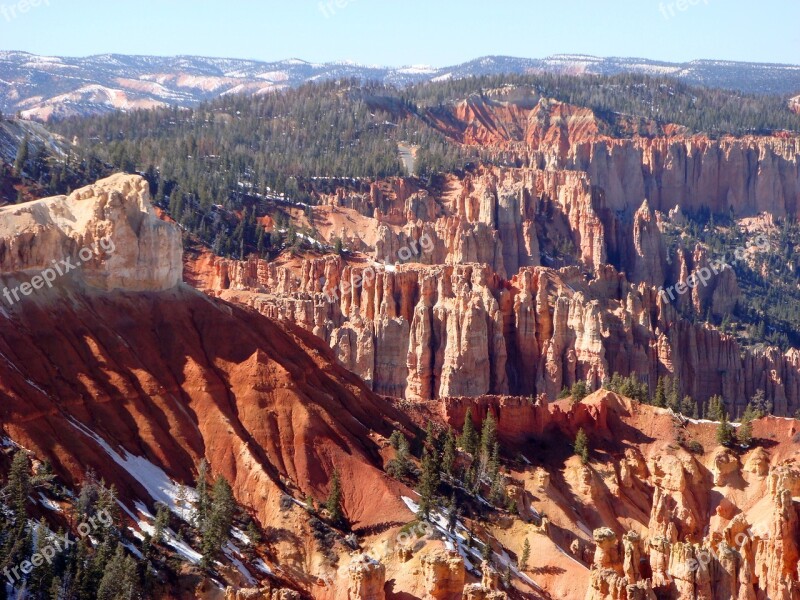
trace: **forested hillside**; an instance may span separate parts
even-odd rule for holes
[[[221,254],[240,257],[247,252],[265,253],[285,246],[287,236],[280,234],[260,240],[252,221],[268,208],[254,208],[254,202],[279,197],[302,203],[313,203],[313,190],[321,178],[375,179],[405,174],[398,156],[398,142],[406,141],[418,147],[417,174],[428,177],[486,159],[477,149],[464,149],[429,125],[436,111],[476,93],[498,102],[497,90],[516,88],[527,103],[545,97],[593,109],[609,135],[652,134],[652,124],[674,123],[711,136],[786,129],[800,132],[800,116],[787,111],[785,98],[774,96],[747,96],[734,92],[694,88],[672,80],[633,75],[606,77],[578,77],[542,74],[491,76],[422,84],[401,90],[380,84],[353,80],[304,85],[298,89],[255,97],[231,95],[191,110],[177,108],[114,113],[100,118],[74,118],[52,125],[67,140],[77,140],[82,164],[99,160],[115,170],[144,172],[152,184],[155,198],[188,231],[194,233]],[[250,211],[241,226],[231,212]]]

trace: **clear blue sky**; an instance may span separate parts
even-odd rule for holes
[[[296,57],[316,62],[351,60],[362,63],[395,66],[417,64],[444,66],[491,54],[538,58],[557,53],[582,53],[603,56],[633,56],[673,61],[701,58],[767,62],[800,63],[800,2],[794,0],[644,0],[332,0],[333,9],[320,8],[331,0],[40,0],[40,5],[20,14],[18,0],[0,0],[0,49],[69,56],[109,53],[164,55],[186,54],[271,60]]]

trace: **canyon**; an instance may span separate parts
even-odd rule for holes
[[[57,260],[80,258],[80,249],[104,238],[114,241],[114,253],[102,253],[0,313],[0,427],[3,439],[50,463],[65,483],[76,484],[92,469],[114,485],[135,529],[169,486],[191,485],[200,458],[231,482],[234,496],[268,534],[258,556],[269,569],[254,588],[235,568],[226,571],[227,590],[206,582],[166,598],[454,599],[508,598],[621,599],[794,599],[800,597],[800,472],[797,467],[799,421],[771,416],[755,420],[752,447],[723,448],[715,442],[715,423],[691,420],[601,389],[577,403],[554,395],[578,376],[599,382],[626,357],[635,368],[648,369],[652,359],[679,364],[669,345],[672,336],[697,336],[698,348],[726,338],[715,332],[683,324],[650,283],[631,282],[611,265],[598,265],[587,279],[588,265],[554,268],[528,263],[509,280],[497,272],[507,263],[459,264],[432,227],[443,262],[375,268],[375,275],[333,303],[322,301],[361,269],[337,257],[299,260],[293,264],[238,263],[182,250],[179,229],[152,209],[147,183],[138,176],[118,175],[64,196],[1,209],[0,262],[4,287],[27,281]],[[429,527],[410,545],[404,528],[415,520],[417,493],[385,472],[396,453],[389,438],[396,431],[419,437],[428,424],[461,431],[469,410],[478,427],[493,415],[504,451],[502,479],[516,509],[494,511],[482,520],[462,515],[450,529],[437,509]],[[317,544],[305,503],[325,500],[334,472],[341,476],[342,506],[355,538],[324,551]],[[590,434],[591,458],[584,464],[569,446],[580,428]],[[526,539],[531,550],[528,565],[520,565]],[[156,486],[142,467],[164,479]]]
[[[680,245],[671,254],[667,232],[680,232],[691,213],[731,214],[740,223],[754,223],[742,244],[746,261],[761,252],[782,252],[775,245],[778,220],[797,218],[800,196],[800,138],[788,135],[711,138],[687,135],[679,127],[662,127],[662,135],[621,139],[607,135],[608,125],[586,109],[543,99],[531,107],[498,93],[489,99],[466,99],[445,115],[434,115],[442,132],[458,142],[491,153],[495,165],[447,176],[433,189],[408,178],[379,181],[365,194],[342,189],[319,196],[308,222],[329,242],[340,238],[351,251],[345,256],[309,256],[271,262],[262,260],[234,261],[199,252],[187,256],[187,281],[210,294],[250,306],[271,318],[294,322],[332,346],[339,361],[379,393],[411,400],[490,394],[555,395],[581,379],[595,390],[614,374],[635,374],[653,390],[660,377],[678,377],[682,393],[702,402],[721,394],[733,416],[740,415],[757,390],[763,390],[778,415],[794,415],[800,407],[798,352],[760,345],[744,347],[737,339],[699,321],[708,314],[720,319],[734,311],[741,292],[732,268],[708,269],[726,258],[701,245]]]

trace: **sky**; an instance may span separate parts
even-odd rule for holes
[[[429,65],[441,68],[490,54],[537,58],[561,53],[648,58],[679,63],[699,58],[800,64],[800,2],[794,0],[500,0],[104,0],[0,0],[0,49],[64,56],[85,56],[95,54],[194,55],[269,60],[296,58],[317,62],[345,61],[384,66]]]

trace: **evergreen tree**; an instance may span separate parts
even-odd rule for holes
[[[168,506],[162,503],[158,503],[157,508],[153,538],[154,543],[159,544],[164,541],[164,535],[169,523],[170,514],[170,510]]]
[[[576,455],[580,457],[583,464],[588,464],[590,453],[589,442],[588,437],[582,427],[578,430],[573,447]]]
[[[466,453],[476,457],[478,452],[480,442],[479,437],[474,425],[471,408],[469,408],[466,413],[465,420],[461,435],[459,439],[459,445]]]
[[[436,497],[440,480],[440,474],[438,470],[437,461],[426,447],[423,452],[420,479],[418,484],[417,491],[420,495],[419,506],[419,515],[423,518],[427,519],[435,506]]]
[[[588,388],[586,382],[582,380],[579,380],[574,383],[570,390],[570,395],[572,399],[572,403],[575,404],[580,403],[588,394]]]
[[[325,506],[330,516],[331,521],[339,527],[344,521],[344,515],[342,507],[342,492],[339,471],[335,470],[332,477],[329,494],[325,502]]]
[[[691,418],[698,418],[698,409],[697,404],[692,397],[687,395],[684,398],[681,403],[680,412],[685,416]]]
[[[766,400],[764,390],[760,389],[756,391],[751,400],[750,405],[753,411],[753,419],[759,419],[772,413],[772,402]]]
[[[220,476],[215,481],[212,492],[212,497],[206,526],[202,532],[202,546],[203,562],[205,566],[211,563],[222,548],[230,536],[236,505],[230,485],[226,479]]]
[[[44,595],[50,588],[54,574],[52,564],[43,561],[41,565],[35,566],[29,578],[29,589],[34,596]],[[33,551],[35,555],[42,555],[42,551],[52,543],[50,534],[46,521],[43,517],[36,526],[36,543]]]
[[[530,557],[530,543],[527,537],[524,542],[523,548],[518,567],[521,572],[527,570]]]
[[[448,428],[446,433],[442,455],[441,468],[443,473],[451,477],[455,475],[455,466],[457,458],[456,441],[452,428]]]
[[[410,451],[409,443],[405,436],[400,431],[395,431],[389,441],[396,450],[395,458],[389,461],[386,468],[387,472],[393,477],[400,479],[408,477],[412,469],[409,457]]]
[[[667,407],[674,412],[680,412],[681,407],[680,383],[676,374],[670,378],[670,385],[666,397]]]
[[[481,557],[483,562],[491,564],[493,553],[491,545],[488,539],[487,539],[482,548]]]
[[[733,442],[735,434],[735,430],[729,423],[727,415],[724,410],[718,426],[716,436],[717,442],[722,445],[728,446]]]
[[[30,465],[28,457],[24,451],[18,451],[13,458],[8,478],[8,483],[6,487],[6,493],[8,500],[9,507],[11,510],[19,533],[24,531],[26,523],[26,508],[29,496],[32,490],[29,471]]]
[[[723,398],[718,395],[714,395],[709,399],[706,414],[707,418],[713,421],[721,421],[726,417],[726,413]]]
[[[210,504],[210,498],[208,488],[208,462],[203,458],[198,465],[198,474],[195,482],[195,486],[197,493],[197,502],[196,509],[193,521],[196,528],[201,529],[206,526]]]
[[[447,516],[447,529],[450,534],[452,534],[455,532],[458,520],[459,513],[456,498],[454,493],[450,500],[448,505]]]
[[[126,555],[122,546],[118,545],[113,557],[107,565],[97,590],[96,600],[134,600],[141,597],[136,564],[132,557]]]
[[[748,448],[752,443],[753,439],[753,428],[752,424],[753,416],[748,406],[748,408],[742,417],[740,426],[736,429],[736,439],[739,444]]]
[[[14,170],[17,175],[22,175],[29,157],[29,136],[26,134],[18,147],[14,164]]]
[[[654,406],[662,408],[666,408],[667,404],[667,397],[665,389],[665,383],[663,378],[659,378],[657,384],[653,401]]]
[[[480,441],[480,453],[488,455],[492,452],[497,441],[497,424],[493,413],[489,411],[486,418],[483,423]]]

